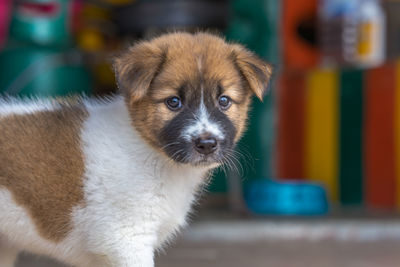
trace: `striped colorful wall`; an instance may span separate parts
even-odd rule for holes
[[[306,179],[323,183],[326,187],[331,201],[345,205],[363,205],[368,207],[389,208],[400,208],[400,62],[395,64],[390,63],[378,68],[366,70],[349,69],[345,70],[321,69],[306,71],[285,70],[281,75],[278,88],[278,103],[277,158],[276,162],[277,176],[284,179]]]

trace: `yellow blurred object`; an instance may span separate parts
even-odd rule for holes
[[[94,70],[99,83],[112,87],[115,85],[115,78],[111,65],[107,62],[101,62],[97,65],[96,65]]]
[[[82,11],[82,15],[85,20],[98,19],[103,19],[107,20],[111,19],[111,16],[110,11],[104,8],[91,4],[85,4],[85,5]]]
[[[338,119],[339,97],[339,81],[337,72],[333,70],[314,70],[307,76],[307,89],[306,118],[309,118],[306,124],[305,139],[305,173],[307,178],[325,184],[330,200],[337,203],[338,197],[338,132],[339,123]]]
[[[102,34],[97,30],[92,28],[86,28],[81,31],[78,35],[77,41],[79,46],[82,50],[90,52],[97,51],[98,51],[104,48],[104,38]]]

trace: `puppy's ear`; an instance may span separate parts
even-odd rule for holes
[[[266,93],[269,82],[272,72],[272,67],[256,56],[251,52],[247,50],[240,45],[233,45],[232,55],[235,65],[240,73],[246,81],[249,87],[254,94],[262,101],[263,97]]]
[[[131,103],[138,101],[145,96],[153,81],[161,69],[166,59],[167,49],[147,42],[143,42],[136,45],[129,49],[129,51],[114,60],[114,68],[117,82],[119,88],[126,97],[128,97]]]

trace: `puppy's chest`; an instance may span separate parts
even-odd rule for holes
[[[117,215],[118,221],[128,226],[133,225],[140,228],[146,229],[150,228],[157,233],[157,246],[161,245],[173,235],[181,226],[185,225],[187,213],[189,212],[197,194],[200,190],[207,172],[206,170],[199,170],[198,168],[189,166],[185,167],[173,165],[169,166],[158,157],[151,157],[143,156],[143,160],[136,158],[122,157],[122,151],[119,155],[119,163],[127,168],[119,168],[119,173],[114,173],[110,170],[106,171],[107,175],[111,174],[110,178],[101,179],[100,181],[93,183],[95,187],[101,186],[104,193],[103,200],[107,202],[107,207],[111,207],[109,214],[113,219]],[[108,168],[118,165],[116,161],[115,164],[107,164]],[[103,161],[110,163],[112,159]],[[122,164],[121,163],[126,161],[130,164]],[[100,173],[94,177],[99,177]]]
[[[187,171],[189,172],[176,174],[166,173],[164,177],[161,177],[161,182],[154,193],[158,201],[152,209],[158,221],[157,240],[157,245],[160,246],[177,232],[179,228],[185,225],[187,215],[190,210],[193,203],[196,199],[197,192],[200,190],[204,175],[197,173],[194,171]]]
[[[172,177],[167,177],[170,179],[160,185],[160,193],[158,194],[159,200],[159,205],[154,209],[159,216],[160,221],[159,236],[159,241],[162,242],[182,226],[186,224],[186,218],[187,214],[190,210],[192,205],[196,198],[197,193],[200,189],[201,182],[203,179],[202,175],[191,173],[193,174],[188,173],[187,175]]]

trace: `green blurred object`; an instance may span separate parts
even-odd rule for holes
[[[67,46],[71,41],[71,5],[73,1],[67,0],[23,0],[15,2],[10,28],[10,37],[15,40],[29,44],[33,44],[49,46]]]
[[[37,96],[63,96],[78,93],[91,93],[92,81],[90,73],[84,66],[81,53],[72,48],[72,5],[74,1],[66,0],[21,0],[14,2],[12,18],[10,29],[10,40],[0,54],[0,92],[8,95]]]
[[[363,71],[359,69],[343,69],[340,74],[340,157],[339,181],[340,191],[340,202],[344,205],[359,205],[363,204],[363,193],[364,189],[363,178],[363,104],[363,94],[364,82]]]
[[[275,64],[279,63],[279,42],[278,27],[280,16],[280,0],[247,0],[233,0],[232,3],[233,14],[231,23],[226,33],[228,39],[244,44],[251,50],[256,52],[261,57],[265,59],[270,63]]]
[[[279,61],[279,40],[278,29],[280,9],[280,0],[234,0],[232,2],[233,16],[229,27],[226,32],[227,39],[243,44],[263,58],[273,66],[276,66]],[[274,134],[273,128],[274,114],[274,92],[270,86],[269,92],[262,103],[258,100],[254,99],[250,115],[250,121],[248,130],[238,145],[238,151],[242,151],[246,155],[252,158],[242,159],[241,164],[245,167],[244,173],[240,174],[243,183],[256,179],[272,177],[272,168],[271,156],[273,148]],[[214,176],[214,180],[210,187],[211,192],[227,192],[228,188],[226,178],[223,172],[219,171]],[[270,85],[275,84],[272,79]],[[231,172],[229,175],[236,175]]]
[[[25,46],[23,45],[12,45],[4,49],[0,55],[0,88],[0,92],[12,95],[58,96],[63,96],[76,93],[90,93],[92,83],[89,72],[83,65],[81,61],[81,56],[77,51],[71,50],[64,50],[46,47],[47,48]]]

